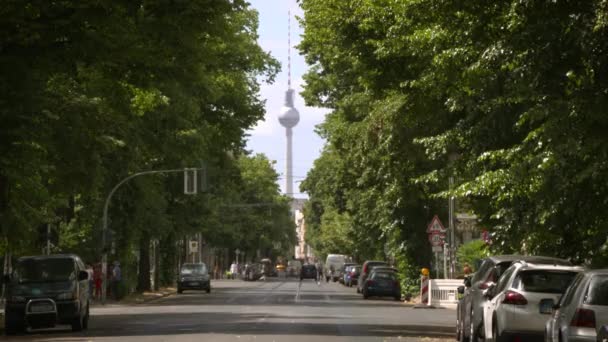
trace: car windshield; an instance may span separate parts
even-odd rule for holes
[[[207,273],[206,266],[203,264],[186,264],[182,266],[181,270],[181,274],[185,275],[192,274],[205,274]]]
[[[18,262],[14,272],[15,279],[20,283],[43,282],[52,282],[69,281],[75,279],[75,272],[74,261],[69,258],[50,258],[48,259],[26,259]]]
[[[603,275],[601,276],[597,276],[593,278],[590,284],[586,298],[585,303],[591,305],[608,306],[608,275]]]
[[[527,292],[549,293],[562,294],[570,284],[578,272],[564,271],[540,270],[531,270],[529,271],[522,271],[518,276],[513,286]]]

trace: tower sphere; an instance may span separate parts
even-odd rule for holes
[[[280,123],[283,127],[290,128],[291,128],[295,127],[298,123],[300,119],[298,110],[297,109],[293,107],[283,106],[281,109],[280,114],[278,118]]]

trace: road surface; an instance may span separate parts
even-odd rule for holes
[[[247,282],[237,280],[212,282],[211,294],[193,291],[167,297],[146,304],[132,305],[112,305],[92,308],[89,330],[83,333],[73,333],[66,327],[43,331],[30,331],[26,335],[5,337],[9,340],[62,341],[229,341],[307,341],[449,341],[453,339],[455,315],[454,310],[440,309],[416,309],[390,298],[365,300],[352,288],[348,288],[336,283],[317,283],[311,280],[304,281],[272,279],[267,281]]]

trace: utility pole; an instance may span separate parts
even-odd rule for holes
[[[449,255],[449,264],[450,262],[449,273],[450,273],[449,278],[453,278],[455,270],[455,262],[454,264],[455,256],[455,250],[456,246],[455,241],[455,236],[454,213],[454,196],[450,193],[449,202],[449,221],[450,243],[448,251]],[[453,188],[454,179],[451,175],[449,178],[449,186],[450,192]]]

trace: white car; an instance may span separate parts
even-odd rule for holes
[[[526,263],[522,260],[514,263],[506,270],[497,283],[489,288],[486,294],[490,300],[484,304],[484,330],[486,340],[493,339],[498,342],[514,340],[515,341],[542,340],[546,322],[549,318],[547,307],[558,301],[561,296],[571,283],[578,273],[583,271],[583,267]]]
[[[545,341],[596,341],[598,336],[606,332],[605,326],[608,325],[608,269],[594,270],[587,271],[578,275],[559,302],[553,308],[551,318],[546,322],[545,337]]]

